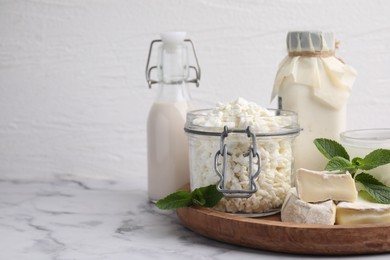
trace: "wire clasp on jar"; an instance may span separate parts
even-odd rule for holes
[[[217,184],[217,190],[222,193],[225,197],[240,198],[248,198],[257,191],[257,187],[255,181],[261,171],[261,162],[259,153],[257,151],[256,136],[251,130],[249,126],[244,130],[242,129],[237,129],[229,130],[227,126],[224,126],[224,130],[221,134],[220,145],[220,149],[216,152],[214,160],[214,169],[217,174],[220,178],[219,182]],[[225,186],[226,175],[227,169],[227,158],[232,155],[228,150],[227,144],[226,144],[224,139],[228,137],[229,133],[245,133],[251,139],[251,143],[249,147],[248,152],[244,154],[245,157],[249,157],[249,165],[248,169],[249,179],[249,189],[227,189]],[[253,171],[254,158],[257,158],[258,166],[256,172]],[[220,173],[218,163],[222,155],[222,168]]]

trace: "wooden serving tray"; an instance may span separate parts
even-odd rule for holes
[[[200,207],[177,208],[177,214],[182,224],[196,233],[217,240],[241,246],[272,251],[298,254],[339,255],[373,254],[390,252],[390,224],[382,225],[377,224],[347,225],[331,225],[298,224],[283,222],[280,219],[280,214],[259,218],[247,218]]]

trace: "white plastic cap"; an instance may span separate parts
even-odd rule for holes
[[[163,33],[160,35],[164,46],[164,48],[170,49],[174,49],[176,46],[181,45],[182,45],[186,36],[186,32],[165,32],[167,33]]]

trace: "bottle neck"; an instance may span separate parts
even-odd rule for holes
[[[156,101],[163,102],[186,102],[191,101],[191,96],[190,96],[187,84],[184,81],[180,83],[160,83],[157,96]]]
[[[156,101],[163,102],[174,102],[189,101],[190,99],[189,91],[186,82],[188,79],[189,74],[188,69],[188,63],[187,46],[181,44],[171,46],[167,46],[163,45],[160,49],[160,58],[158,66],[159,85],[159,89]]]

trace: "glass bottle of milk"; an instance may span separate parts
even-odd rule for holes
[[[294,150],[294,169],[305,168],[313,170],[323,170],[327,160],[317,149],[313,143],[315,138],[327,138],[339,141],[339,134],[346,129],[346,109],[347,101],[357,74],[354,69],[335,56],[336,43],[332,32],[301,31],[299,32],[289,32],[287,36],[287,43],[288,55],[280,64],[275,80],[272,98],[279,97],[279,107],[297,112],[300,126],[304,129],[296,140]]]
[[[147,150],[148,172],[148,195],[151,202],[155,202],[173,192],[190,181],[189,180],[188,145],[184,130],[183,131],[187,112],[192,109],[187,82],[199,84],[200,76],[200,71],[194,47],[193,49],[197,67],[188,65],[188,47],[193,45],[191,41],[185,38],[186,32],[171,32],[161,34],[161,40],[155,40],[151,42],[146,69],[146,78],[150,88],[153,84],[158,84],[158,94],[150,110],[147,122]],[[158,61],[156,66],[149,67],[152,50],[155,43],[160,44],[158,51]],[[190,69],[194,69],[196,75],[195,79],[189,80]],[[157,70],[157,80],[150,80],[153,69]]]

